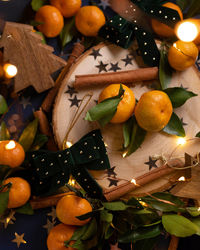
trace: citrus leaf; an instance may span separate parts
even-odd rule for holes
[[[161,234],[161,229],[160,225],[157,225],[152,227],[146,228],[141,228],[137,230],[133,230],[129,232],[124,234],[125,235],[120,236],[118,241],[121,243],[127,243],[134,242],[140,240],[153,238]]]
[[[178,237],[187,237],[197,233],[199,229],[197,225],[196,225],[188,219],[183,216],[174,214],[170,214],[166,215],[163,215],[162,218],[162,223],[166,231],[172,235],[174,235]]]
[[[26,204],[16,209],[15,211],[18,213],[30,215],[33,215],[34,213],[34,211],[31,206],[30,202],[27,202]]]
[[[192,218],[191,221],[197,226],[198,226],[199,229],[197,233],[196,234],[200,236],[200,218],[199,217],[197,218]]]
[[[134,206],[137,208],[142,209],[143,209],[143,207],[136,198],[132,197],[128,200],[127,205]]]
[[[88,250],[86,245],[80,240],[78,240],[74,243],[73,243],[72,247],[75,249],[80,250]]]
[[[44,144],[48,141],[48,137],[46,135],[42,134],[36,134],[33,144],[30,149],[32,151],[39,150],[43,145],[44,147]]]
[[[195,136],[195,137],[199,137],[200,139],[200,132],[198,132]]]
[[[187,207],[186,210],[191,216],[195,217],[200,215],[200,212],[199,207]]]
[[[75,23],[75,18],[73,17],[71,18],[66,20],[63,28],[60,34],[61,44],[62,42],[62,47],[63,47],[72,40],[76,32]]]
[[[141,145],[145,138],[147,132],[138,125],[134,116],[133,121],[133,126],[132,130],[131,139],[126,156],[128,156],[137,150]]]
[[[87,240],[89,239],[97,233],[97,223],[95,218],[93,218],[89,224],[88,228],[87,229],[83,235],[82,234],[81,240]]]
[[[38,11],[40,7],[41,7],[47,3],[47,0],[32,0],[31,2],[31,6],[34,11]]]
[[[114,232],[115,231],[113,227],[111,226],[107,227],[107,229],[105,231],[105,238],[106,240],[110,238]]]
[[[9,195],[10,188],[8,188],[8,190],[4,192],[1,192],[0,195],[0,215],[2,215],[5,211],[7,208],[8,203]]]
[[[3,120],[0,126],[0,141],[7,140],[11,139],[10,138],[10,134],[8,130],[4,121]]]
[[[70,239],[64,242],[65,246],[68,247],[70,242],[70,241],[74,240],[77,241],[81,239],[81,238],[87,230],[89,226],[89,224],[87,224],[81,227],[77,228]]]
[[[111,223],[113,219],[113,215],[107,211],[106,210],[102,210],[100,213],[100,217],[101,221],[105,221],[106,222]]]
[[[0,165],[0,184],[2,180],[3,181],[9,172],[10,172],[11,168],[11,167],[3,165]]]
[[[118,95],[104,100],[100,103],[93,107],[86,113],[85,120],[92,121],[97,121],[99,122],[101,126],[105,126],[112,118],[116,112],[117,111],[117,107],[119,103],[122,99],[121,96],[123,95],[124,91],[121,84],[120,83],[120,87]]]
[[[115,202],[104,202],[103,204],[104,208],[105,208],[112,211],[121,211],[126,209],[130,206],[128,206],[121,201],[117,201]]]
[[[5,99],[1,94],[0,97],[0,114],[5,114],[3,113],[7,112],[8,108],[7,103]]]
[[[159,240],[159,237],[155,237],[153,238],[145,239],[135,242],[134,246],[134,250],[153,250],[156,244]]]
[[[133,126],[133,117],[129,118],[123,125],[123,132],[124,144],[124,148],[128,147],[130,143],[131,139],[131,134]]]
[[[169,122],[168,123],[164,128],[162,131],[168,134],[176,135],[178,136],[185,137],[185,131],[183,127],[182,123],[178,116],[173,112]]]
[[[23,131],[19,139],[19,143],[23,146],[24,150],[27,151],[31,148],[31,144],[32,145],[35,138],[36,132],[37,132],[38,124],[38,120],[37,118],[35,119],[30,123],[27,126]]]
[[[173,108],[177,108],[183,105],[188,99],[192,97],[196,96],[198,95],[194,93],[186,90],[183,88],[179,87],[175,87],[173,88],[168,88],[163,91],[169,96],[169,97],[172,103]]]
[[[167,54],[164,48],[162,50],[161,48],[160,55],[159,74],[159,78],[161,86],[161,87],[163,90],[166,89],[169,84],[170,84],[172,76],[172,69],[169,64],[168,61]]]

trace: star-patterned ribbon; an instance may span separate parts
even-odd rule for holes
[[[138,24],[136,19],[132,22],[128,21],[119,15],[115,15],[114,17],[107,21],[105,25],[100,29],[99,34],[101,36],[107,40],[120,46],[126,49],[130,46],[134,38],[136,38],[138,43],[139,48],[142,57],[145,64],[151,66],[159,66],[160,55],[159,51],[153,37],[152,33],[146,30]],[[172,27],[177,23],[180,19],[178,12],[172,9],[161,6],[161,1],[153,1],[155,2],[144,0],[132,0],[132,2],[142,9],[145,13]]]
[[[106,150],[100,130],[94,130],[83,137],[76,143],[71,147],[67,149],[60,151],[56,152],[42,151],[36,151],[28,153],[28,159],[31,166],[33,176],[32,187],[33,190],[36,195],[44,195],[50,194],[55,191],[60,187],[64,185],[68,182],[70,175],[72,175],[84,190],[92,197],[103,198],[103,194],[102,189],[90,174],[88,170],[102,170],[109,169],[110,165]]]

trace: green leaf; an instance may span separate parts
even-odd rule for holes
[[[133,126],[134,119],[135,118],[131,117],[123,124],[123,132],[124,144],[124,148],[128,147],[130,143],[131,139],[131,134]]]
[[[69,19],[66,19],[64,26],[60,34],[61,44],[62,42],[62,47],[63,47],[72,40],[74,36],[76,33],[75,22],[75,18],[73,17]]]
[[[177,197],[169,193],[157,192],[159,193],[156,193],[151,196],[142,197],[141,199],[148,204],[153,208],[164,212],[178,211],[182,209],[183,208],[185,204]]]
[[[33,215],[34,213],[34,211],[31,206],[30,202],[27,202],[26,204],[16,209],[15,211],[22,214]]]
[[[137,230],[133,230],[129,232],[128,232],[123,235],[119,237],[119,242],[122,243],[127,243],[134,242],[140,240],[148,239],[153,238],[161,234],[161,229],[160,225],[157,225],[152,227],[146,228],[141,228]]]
[[[31,2],[31,6],[34,11],[38,11],[40,7],[41,7],[47,3],[47,0],[32,0]]]
[[[36,132],[37,132],[38,124],[38,119],[34,119],[33,121],[28,124],[28,125],[23,131],[19,139],[19,143],[23,146],[24,150],[27,151],[31,148],[31,144],[32,145],[35,138]]]
[[[9,193],[10,189],[6,190],[8,191],[2,192],[0,194],[0,215],[2,215],[5,211],[7,208],[9,196]]]
[[[196,217],[200,215],[200,211],[199,207],[187,207],[186,210],[191,216]]]
[[[0,141],[7,140],[11,139],[10,138],[10,134],[8,130],[4,121],[3,120],[0,126]]]
[[[111,226],[107,227],[107,229],[105,231],[105,238],[106,240],[110,238],[114,232],[115,231],[113,227]]]
[[[162,223],[166,231],[172,235],[174,235],[178,237],[187,237],[197,233],[198,231],[199,230],[197,225],[196,225],[188,219],[183,216],[174,214],[169,214],[167,215],[163,215],[162,218]]]
[[[78,250],[87,250],[87,246],[80,240],[78,240],[74,243],[73,243],[72,247]]]
[[[42,38],[42,44],[47,44],[45,37],[42,32],[36,31],[36,34],[39,34]]]
[[[196,218],[192,218],[191,220],[198,228],[198,232],[196,234],[200,236],[200,218],[198,217]]]
[[[81,240],[87,240],[91,238],[97,233],[97,223],[95,218],[93,218],[89,224],[89,227],[88,225],[87,229],[83,235],[82,234]]]
[[[160,52],[160,56],[159,73],[159,78],[161,86],[162,89],[166,89],[169,84],[170,84],[172,76],[172,69],[169,64],[168,61],[167,54],[164,48],[163,46],[163,48]]]
[[[44,147],[44,144],[48,141],[48,137],[46,135],[42,134],[36,134],[33,144],[30,149],[32,151],[39,150],[43,145]]]
[[[185,137],[185,131],[183,127],[182,123],[178,116],[173,112],[169,122],[168,123],[164,128],[162,131],[167,133],[168,134],[176,135],[181,137]]]
[[[3,165],[0,165],[0,184],[2,180],[3,181],[11,169],[11,167]]]
[[[130,144],[128,148],[128,150],[126,156],[128,156],[137,150],[141,145],[145,138],[147,132],[138,125],[136,120],[134,116],[133,121],[133,126],[131,138]]]
[[[195,136],[195,137],[199,137],[200,139],[200,132],[198,132]]]
[[[179,87],[175,87],[173,88],[168,88],[163,91],[169,96],[169,97],[172,103],[173,108],[177,108],[183,105],[188,99],[192,97],[196,96],[198,95],[194,93],[186,90],[183,88]]]
[[[143,207],[136,198],[132,197],[128,200],[127,205],[134,206],[137,208],[142,209],[143,209]]]
[[[190,4],[188,10],[187,8],[186,18],[190,18],[195,16],[199,14],[200,12],[200,2],[197,0],[190,0]]]
[[[88,212],[88,213],[78,216],[75,217],[78,218],[80,220],[85,220],[92,217],[97,214],[98,214],[100,210],[103,210],[103,207],[100,208],[92,211],[93,212]]]
[[[7,103],[5,99],[1,94],[0,97],[0,115],[5,113],[6,111],[7,113],[8,108]]]
[[[100,213],[100,220],[103,221],[110,223],[111,223],[113,219],[113,215],[106,210],[102,210]]]
[[[81,238],[87,230],[89,226],[89,224],[87,224],[83,226],[76,229],[72,236],[69,240],[64,242],[65,246],[68,247],[70,242],[70,241],[74,241],[72,240],[77,241],[81,239]]]
[[[129,207],[125,204],[123,203],[125,202],[120,201],[116,201],[114,202],[104,202],[103,204],[104,208],[105,208],[112,211],[120,211],[125,210]]]
[[[86,113],[85,120],[92,121],[97,121],[99,122],[101,126],[105,126],[112,118],[116,112],[117,111],[117,107],[119,103],[122,99],[121,96],[123,95],[124,91],[121,84],[120,83],[120,87],[118,95],[104,100],[100,103],[93,107]]]
[[[159,237],[155,237],[153,238],[145,239],[135,242],[134,246],[134,250],[153,250],[155,246],[159,239]]]

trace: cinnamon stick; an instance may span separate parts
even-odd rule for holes
[[[98,74],[77,75],[75,77],[74,88],[79,89],[83,88],[99,86],[109,84],[118,83],[129,84],[134,82],[147,81],[151,80],[158,79],[158,67],[150,67],[148,68],[141,68],[133,70],[124,71]]]
[[[83,47],[85,46],[80,43],[75,43],[74,47],[65,67],[63,69],[57,79],[55,83],[55,86],[49,91],[42,104],[42,106],[41,106],[44,111],[48,113],[49,112],[51,108],[55,98],[57,94],[61,84],[64,78],[68,72],[70,68],[77,58],[83,53],[85,48]]]
[[[169,250],[177,250],[179,241],[179,238],[173,235],[171,235],[171,238],[170,243],[168,249]]]
[[[143,175],[136,178],[135,177],[136,185],[133,183],[132,183],[129,181],[111,189],[107,190],[104,191],[104,195],[107,200],[110,201],[118,199],[124,195],[134,190],[139,187],[140,187],[157,179],[163,176],[171,173],[177,170],[171,167],[183,167],[184,165],[181,160],[175,159],[173,161],[172,159],[169,163],[162,166],[153,170],[150,172],[146,173]]]

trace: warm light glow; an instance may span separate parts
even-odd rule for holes
[[[8,150],[14,149],[16,145],[15,141],[11,140],[10,142],[9,140],[9,143],[5,145],[5,148]]]
[[[71,186],[75,186],[75,181],[76,183],[75,179],[69,179],[68,184]]]
[[[139,201],[140,204],[144,207],[148,207],[148,204],[142,201]]]
[[[185,177],[183,176],[182,176],[177,180],[180,181],[185,181]]]
[[[185,42],[189,42],[194,41],[198,34],[198,29],[196,25],[192,22],[188,21],[187,21],[180,23],[180,24],[177,29],[176,31],[177,37],[181,40]]]
[[[197,210],[200,211],[200,207],[199,206]]]
[[[132,179],[131,182],[132,183],[135,185],[137,185],[136,182],[136,180],[134,179]]]
[[[125,158],[127,154],[127,152],[124,152],[122,155],[123,158]]]
[[[108,147],[108,145],[105,141],[104,143],[105,147]]]
[[[177,139],[177,144],[180,145],[184,145],[186,143],[186,139],[182,137],[181,137]]]
[[[5,78],[9,78],[8,79],[15,77],[13,76],[16,76],[17,72],[17,67],[14,65],[7,63],[3,65],[3,67]]]
[[[73,145],[72,142],[68,141],[66,143],[66,147],[69,148]]]

